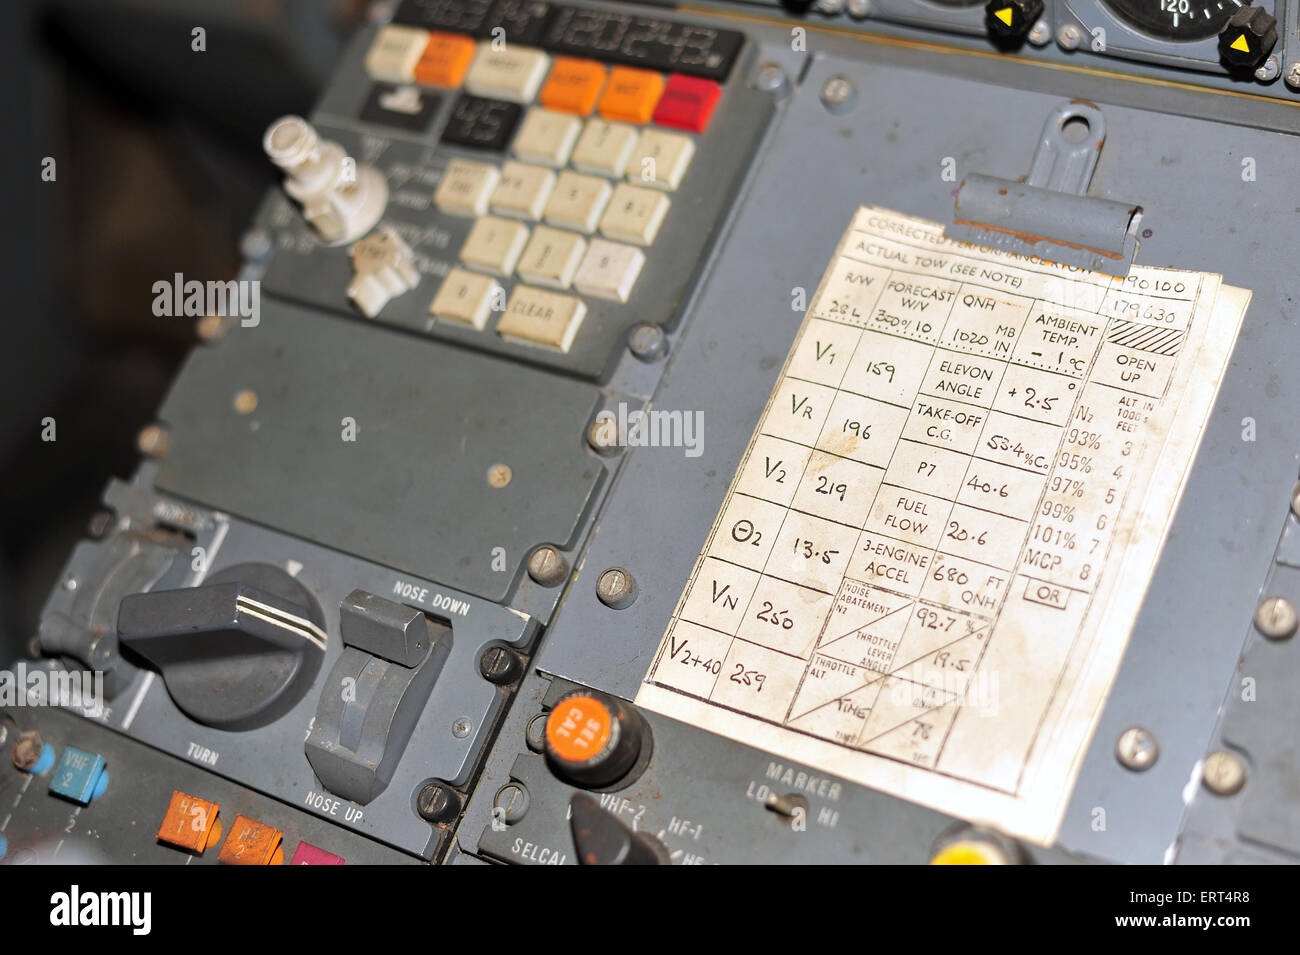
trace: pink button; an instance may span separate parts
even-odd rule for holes
[[[305,842],[300,842],[291,860],[291,865],[342,865],[346,863],[344,858],[324,850]]]

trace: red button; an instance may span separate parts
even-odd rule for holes
[[[721,88],[716,82],[677,74],[672,74],[669,79],[653,115],[653,120],[657,125],[699,133],[705,132],[721,94]]]
[[[344,858],[305,842],[300,843],[291,861],[291,865],[345,865]]]

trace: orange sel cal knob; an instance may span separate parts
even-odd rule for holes
[[[218,818],[219,806],[215,803],[178,791],[173,791],[165,816],[156,837],[160,841],[186,851],[201,855],[206,849],[220,841],[223,826]]]
[[[591,691],[576,691],[561,698],[552,709],[545,726],[545,750],[548,762],[556,775],[574,784],[588,788],[607,787],[623,779],[638,761],[649,733],[640,717],[628,704],[609,696]]]

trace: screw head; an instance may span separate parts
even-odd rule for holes
[[[490,486],[494,488],[499,489],[506,487],[512,481],[512,470],[507,464],[493,464],[488,470],[487,475],[487,480]]]
[[[1034,46],[1041,47],[1047,45],[1051,40],[1052,33],[1050,24],[1044,19],[1039,19],[1028,32],[1026,36],[1027,41]]]
[[[1277,78],[1281,71],[1281,65],[1277,57],[1271,55],[1255,70],[1254,75],[1257,81],[1266,83],[1271,82]]]
[[[246,389],[235,394],[233,401],[233,405],[234,409],[238,414],[245,415],[251,414],[258,407],[259,397],[255,391]]]
[[[14,766],[23,771],[30,771],[39,761],[44,748],[44,742],[37,731],[32,730],[20,734],[13,747],[11,755]]]
[[[829,77],[824,83],[820,93],[821,102],[828,111],[834,114],[846,113],[853,106],[856,100],[856,88],[849,78],[841,74],[837,74]]]
[[[1143,771],[1150,768],[1157,760],[1159,751],[1156,739],[1149,731],[1141,727],[1133,727],[1123,731],[1116,744],[1116,755],[1122,765],[1133,771]]]
[[[1281,597],[1270,597],[1261,602],[1254,616],[1254,625],[1261,634],[1271,640],[1283,640],[1289,638],[1295,634],[1298,622],[1296,609],[1290,601]]]
[[[1293,61],[1287,65],[1284,79],[1286,84],[1293,89],[1300,89],[1300,61]]]
[[[860,20],[868,17],[871,10],[871,0],[847,0],[846,7],[847,13],[851,18]]]
[[[631,330],[629,337],[629,348],[632,354],[639,360],[647,363],[659,360],[666,356],[668,349],[667,336],[659,325],[652,323],[640,323]]]
[[[163,425],[155,423],[147,425],[141,429],[137,436],[137,447],[141,454],[156,459],[163,457],[167,451],[170,444],[170,433]]]
[[[587,430],[587,442],[594,451],[603,456],[611,456],[617,454],[621,449],[621,437],[616,417],[610,411],[601,411],[593,420]]]
[[[512,682],[521,674],[522,668],[519,657],[504,646],[490,646],[480,658],[479,664],[480,674],[489,682],[495,685],[504,685]]]
[[[1082,35],[1080,29],[1075,24],[1066,24],[1060,28],[1057,34],[1057,42],[1060,47],[1067,50],[1073,50],[1079,47],[1082,40]]]
[[[421,817],[431,822],[445,822],[456,816],[460,809],[460,798],[451,787],[440,781],[432,781],[422,787],[417,797],[417,810]]]
[[[612,609],[624,609],[634,602],[637,595],[635,582],[628,571],[620,567],[614,567],[603,571],[597,582],[597,595],[599,600]]]
[[[520,783],[512,781],[501,787],[497,792],[494,798],[494,808],[499,811],[500,816],[506,824],[514,824],[521,820],[527,812],[530,806],[530,795],[527,789]]]
[[[452,725],[452,732],[454,737],[461,739],[468,737],[472,729],[472,722],[466,717],[460,717],[455,720]]]
[[[532,580],[544,587],[555,587],[567,578],[569,571],[568,561],[564,557],[553,545],[543,544],[534,549],[530,555],[527,566],[527,572]]]
[[[1220,750],[1212,753],[1204,760],[1202,771],[1202,780],[1206,788],[1217,795],[1224,796],[1234,795],[1242,789],[1246,781],[1246,768],[1241,759],[1234,753]]]
[[[544,752],[545,746],[545,732],[548,714],[541,713],[534,716],[528,723],[525,730],[525,741],[529,750],[539,753]]]
[[[773,62],[765,62],[757,68],[754,78],[754,87],[761,92],[774,93],[782,92],[787,87],[787,80],[783,69],[777,64]]]

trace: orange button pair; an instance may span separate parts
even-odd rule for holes
[[[216,803],[178,791],[174,791],[156,838],[161,841],[180,849],[200,855],[209,847],[220,841],[223,826],[218,817],[220,808]]]
[[[428,43],[414,69],[415,81],[422,85],[446,88],[456,88],[460,86],[476,52],[476,42],[467,36],[447,33],[430,32]]]

